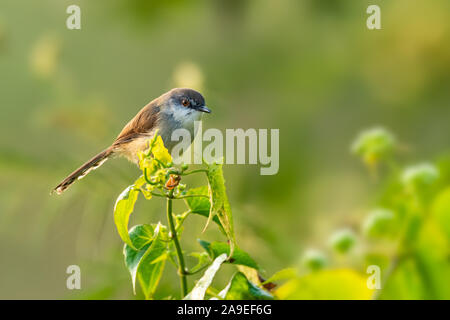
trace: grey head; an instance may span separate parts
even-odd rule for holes
[[[212,111],[206,107],[204,98],[199,92],[192,89],[186,88],[175,88],[164,94],[161,98],[163,100],[170,105],[171,105],[180,109],[202,112],[209,113]]]
[[[195,121],[200,121],[204,113],[211,113],[211,111],[206,105],[204,97],[199,92],[192,89],[184,88],[175,88],[164,94],[159,98],[157,104],[160,110],[159,115],[159,125],[160,133],[164,141],[170,146],[169,138],[174,130],[182,128],[187,130],[191,133],[192,139],[195,135],[194,128]]]

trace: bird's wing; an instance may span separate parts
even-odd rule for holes
[[[155,127],[158,120],[159,107],[152,103],[150,103],[142,109],[131,121],[127,123],[118,136],[114,142],[113,147],[119,146],[123,144],[127,143],[139,137],[144,134],[148,134]]]

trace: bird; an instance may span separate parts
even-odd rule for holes
[[[202,94],[195,90],[187,88],[174,88],[148,103],[127,123],[112,144],[107,148],[99,153],[69,175],[53,189],[51,193],[61,194],[71,186],[76,181],[84,177],[90,172],[98,168],[109,159],[116,156],[122,156],[137,164],[139,163],[138,155],[139,151],[145,151],[148,147],[148,142],[156,133],[161,136],[165,146],[170,151],[175,146],[178,141],[171,141],[172,132],[177,129],[187,129],[190,133],[192,138],[195,135],[194,128],[195,121],[201,121],[203,113],[211,113],[211,110],[206,106],[204,98]]]

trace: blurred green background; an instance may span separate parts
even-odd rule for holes
[[[129,277],[123,262],[122,245],[113,223],[112,209],[116,198],[139,174],[138,168],[122,159],[111,161],[60,196],[49,196],[49,192],[62,178],[89,158],[110,144],[122,127],[146,103],[175,86],[191,86],[203,93],[213,113],[204,118],[204,128],[280,128],[280,170],[276,176],[260,176],[258,166],[230,165],[224,167],[238,242],[264,269],[267,276],[284,267],[298,264],[304,250],[311,247],[326,250],[327,238],[336,228],[347,227],[357,229],[366,214],[379,200],[379,183],[350,152],[350,145],[359,130],[381,124],[395,133],[401,145],[398,157],[405,163],[447,159],[449,150],[450,93],[450,2],[446,0],[353,1],[317,0],[198,0],[194,1],[114,0],[107,1],[51,0],[0,0],[0,299],[99,298],[134,298]],[[214,225],[201,235],[205,220],[193,216],[187,223],[182,243],[184,249],[202,251],[194,239],[224,240]],[[165,220],[164,201],[140,199],[129,225]],[[162,298],[179,291],[174,268],[167,266],[157,295]],[[371,4],[381,5],[382,30],[369,31],[366,27],[366,7]],[[80,265],[82,273],[82,291],[66,289],[66,267],[72,264]],[[66,9],[71,3],[81,6],[82,30],[68,30]],[[185,181],[194,185],[201,183],[190,178]]]

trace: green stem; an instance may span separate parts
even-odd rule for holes
[[[178,240],[177,232],[174,224],[172,210],[173,190],[170,190],[167,201],[167,217],[172,236],[176,250],[178,261],[178,271],[180,278],[181,290],[182,298],[186,296],[188,292],[187,286],[186,271],[184,259],[180,244]]]
[[[413,212],[411,217],[408,217],[407,219],[406,225],[401,235],[400,235],[396,251],[387,270],[383,280],[381,289],[377,290],[374,294],[372,298],[374,300],[378,300],[380,297],[382,292],[392,276],[395,272],[402,261],[410,257],[411,249],[416,241],[417,235],[420,230],[425,214],[421,215],[415,212]]]
[[[152,197],[153,196],[162,197],[166,197],[167,199],[167,196],[166,195],[153,192],[151,192]]]
[[[437,291],[432,280],[432,276],[428,267],[420,254],[416,253],[414,257],[415,265],[416,263],[416,268],[421,277],[423,284],[426,289],[430,299],[436,300],[438,297]]]
[[[194,272],[190,271],[185,272],[188,274],[186,275],[194,275],[202,271],[208,267],[209,265],[210,264],[205,264],[207,265],[203,266]]]
[[[163,168],[168,168],[168,166],[163,163],[163,162],[156,158],[152,158],[159,163]]]
[[[380,297],[382,292],[392,275],[395,271],[403,258],[397,254],[393,257],[385,274],[383,278],[383,280],[381,284],[381,289],[377,290],[374,294],[372,298],[372,300],[378,300]]]
[[[181,219],[178,222],[176,226],[176,229],[177,233],[178,233],[182,226],[184,222],[187,217],[192,212],[189,210],[187,211],[181,215]]]
[[[198,170],[193,170],[189,172],[180,173],[180,175],[184,176],[197,173],[202,172],[208,173],[207,172],[209,171],[205,169],[196,169]]]
[[[159,183],[155,183],[151,182],[149,178],[148,177],[147,172],[147,168],[144,168],[144,178],[147,183],[151,185],[156,185]]]
[[[173,198],[175,199],[183,199],[187,198],[200,197],[209,198],[207,199],[211,198],[207,195],[186,195],[177,197]]]

